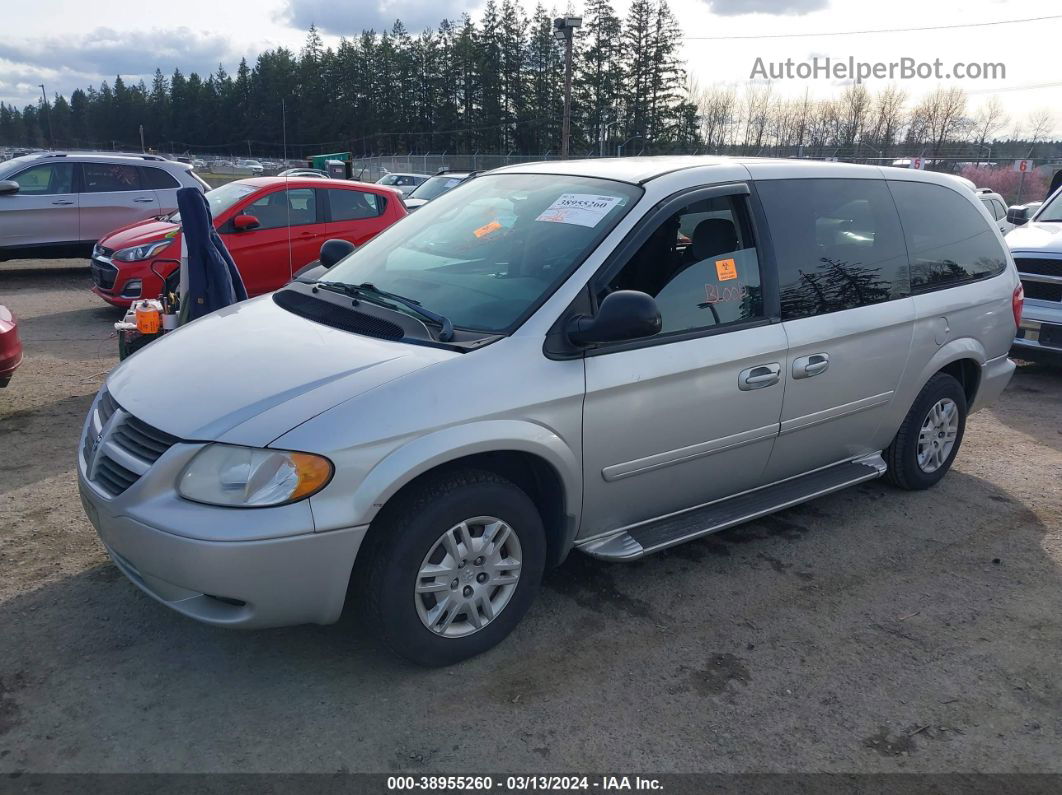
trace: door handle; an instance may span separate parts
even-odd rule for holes
[[[794,379],[802,379],[812,377],[826,371],[829,365],[829,355],[826,353],[818,353],[807,356],[801,357],[794,360],[792,373]]]
[[[54,205],[68,206],[74,204],[74,202],[70,200],[56,200],[51,203]]]
[[[779,381],[781,370],[781,365],[777,363],[771,363],[745,369],[739,373],[738,384],[740,390],[747,391],[764,388],[773,385]]]
[[[134,199],[135,202],[140,203],[154,203],[154,199],[146,197],[139,197]]]

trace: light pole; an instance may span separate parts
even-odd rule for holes
[[[554,37],[565,42],[564,106],[561,145],[561,159],[568,159],[569,153],[571,98],[572,72],[573,41],[574,31],[582,25],[582,17],[568,16],[554,19]]]
[[[54,147],[54,138],[46,93],[44,84],[39,84],[39,86],[42,90],[42,111],[47,115],[48,129],[49,145]]]

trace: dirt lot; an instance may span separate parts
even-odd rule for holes
[[[89,294],[83,264],[0,265],[0,299],[19,315],[28,357],[9,388],[0,392],[0,771],[394,771],[478,773],[565,771],[1062,771],[1062,371],[1024,366],[998,405],[972,418],[955,468],[936,490],[902,494],[877,481],[630,565],[604,564],[576,555],[550,576],[528,619],[501,648],[445,671],[413,669],[376,646],[348,616],[338,625],[240,633],[201,626],[170,612],[140,593],[108,562],[78,503],[74,471],[75,443],[90,399],[116,360],[110,325],[118,315]]]

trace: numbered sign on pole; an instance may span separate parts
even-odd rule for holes
[[[924,162],[923,158],[919,157],[914,157],[916,158],[911,158],[909,167],[913,169],[922,170],[924,169]]]
[[[1032,166],[1031,161],[1027,160],[1015,160],[1013,166],[1013,170],[1021,173],[1025,173],[1031,170]]]

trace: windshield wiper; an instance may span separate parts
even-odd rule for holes
[[[358,285],[353,285],[341,282],[327,281],[315,281],[314,286],[337,291],[355,299],[370,300],[374,297],[381,298],[401,305],[425,319],[440,326],[438,340],[446,342],[453,340],[454,332],[452,323],[447,317],[424,308],[416,300],[381,290],[370,283],[365,283]]]

